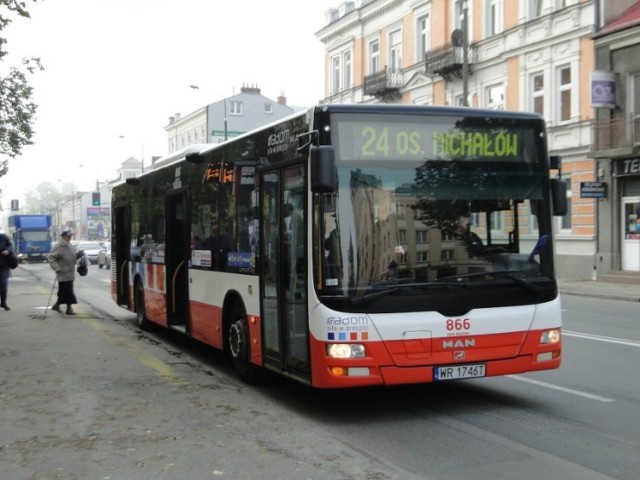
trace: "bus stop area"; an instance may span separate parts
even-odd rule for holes
[[[8,311],[0,310],[0,428],[0,478],[33,480],[105,478],[120,479],[228,478],[237,480],[263,478],[293,479],[364,478],[416,479],[343,442],[287,401],[277,401],[262,387],[245,385],[237,379],[221,355],[214,359],[193,348],[186,354],[172,342],[158,340],[153,333],[142,333],[136,328],[133,314],[116,306],[99,313],[90,307],[97,287],[86,290],[86,284],[77,281],[77,316],[68,316],[45,310],[53,284],[38,277],[21,264],[9,279]],[[283,394],[285,398],[303,395],[306,387],[297,384]]]
[[[229,370],[228,374],[203,366],[189,355],[161,344],[133,327],[125,328],[112,318],[92,312],[79,295],[78,316],[70,317],[45,310],[53,287],[34,276],[24,266],[18,266],[9,282],[9,311],[0,311],[0,391],[2,436],[0,440],[0,477],[13,479],[88,478],[278,478],[282,479],[359,478],[406,479],[406,472],[397,472],[392,466],[382,465],[362,451],[345,445],[304,415],[295,414],[257,389],[241,384]],[[566,295],[578,295],[635,302],[640,301],[640,284],[597,281],[560,281],[561,292]]]

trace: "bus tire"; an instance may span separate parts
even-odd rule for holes
[[[134,302],[135,302],[136,320],[137,325],[140,329],[144,331],[148,331],[151,327],[151,322],[146,318],[145,314],[145,310],[144,289],[141,281],[136,282]]]
[[[229,332],[228,335],[228,343],[232,364],[235,371],[241,380],[247,383],[255,383],[257,380],[257,373],[258,367],[251,362],[250,334],[246,315],[242,306],[239,302],[235,302],[231,311]]]

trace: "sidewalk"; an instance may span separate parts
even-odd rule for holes
[[[626,283],[584,280],[566,280],[558,279],[558,285],[560,293],[564,295],[571,295],[586,296],[594,298],[640,302],[640,285],[636,284]]]

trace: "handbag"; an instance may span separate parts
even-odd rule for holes
[[[7,265],[10,269],[16,269],[19,263],[19,260],[17,256],[13,251],[9,251],[9,253],[5,256],[5,260]]]
[[[83,255],[79,260],[78,262],[77,269],[77,273],[81,276],[86,276],[88,273],[88,267],[87,263],[86,256]]]

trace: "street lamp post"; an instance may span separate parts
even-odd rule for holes
[[[223,100],[224,118],[224,123],[223,121],[224,129],[224,141],[227,141],[228,137],[228,127],[227,112],[227,108],[226,104],[227,100],[226,97],[207,90],[202,89],[197,85],[190,85],[191,89],[207,91],[209,93],[223,97],[222,102]],[[208,106],[207,108],[207,113],[208,111]],[[207,127],[208,129],[208,124]]]
[[[464,0],[463,7],[463,78],[463,106],[469,106],[468,97],[468,87],[469,65],[469,58],[468,23],[468,4],[467,0]]]

